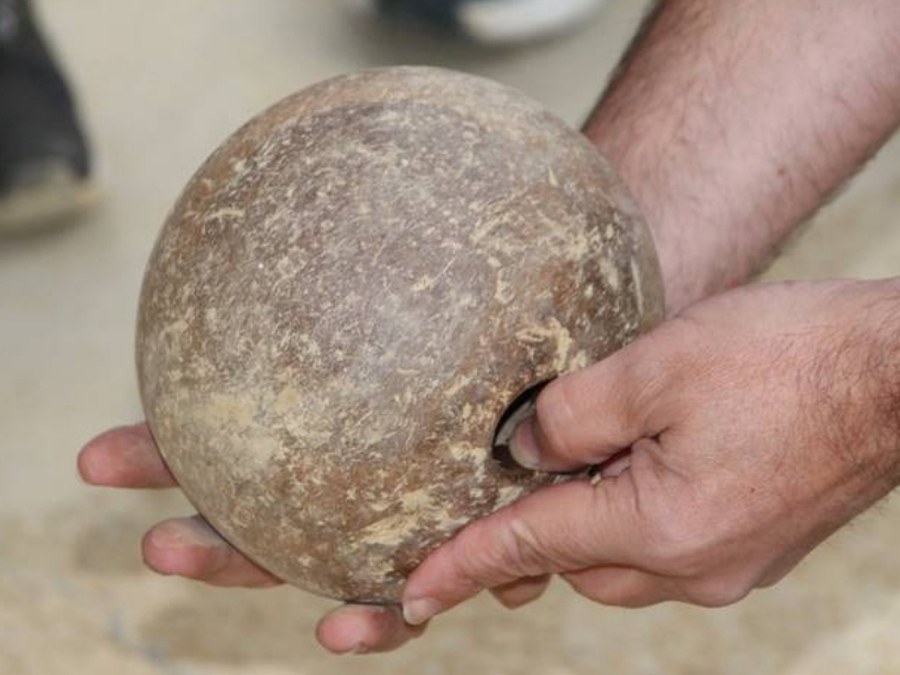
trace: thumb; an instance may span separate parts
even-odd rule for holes
[[[535,416],[525,420],[517,427],[510,440],[510,452],[518,463],[528,468],[556,472],[571,471],[602,462],[642,438],[655,436],[663,431],[660,399],[670,372],[660,355],[664,346],[656,333],[651,333],[605,359],[585,369],[559,377],[544,388],[537,399]]]

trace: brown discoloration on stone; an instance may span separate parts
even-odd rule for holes
[[[150,260],[142,293],[138,331],[138,362],[143,399],[151,428],[170,467],[200,511],[231,542],[273,573],[313,593],[368,602],[396,602],[404,578],[426,554],[465,524],[558,478],[503,467],[491,457],[492,436],[503,409],[527,386],[603,358],[661,318],[662,295],[653,246],[636,210],[609,166],[583,138],[516,91],[474,77],[437,70],[404,68],[372,71],[325,82],[292,96],[247,124],[216,151],[193,178],[167,221]]]

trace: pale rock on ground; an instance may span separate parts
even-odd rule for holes
[[[635,612],[596,607],[556,585],[542,602],[512,614],[483,598],[439,620],[424,638],[395,655],[349,660],[326,655],[312,639],[315,621],[333,604],[288,588],[261,592],[213,590],[179,580],[156,577],[142,569],[137,548],[141,531],[155,521],[186,510],[181,497],[166,493],[123,494],[84,488],[74,474],[74,454],[81,443],[101,428],[140,418],[132,359],[133,323],[141,271],[161,220],[188,176],[215,145],[248,117],[289,92],[328,76],[382,63],[433,63],[483,74],[522,88],[574,124],[586,113],[640,16],[640,2],[614,0],[591,27],[569,39],[515,51],[482,51],[353,19],[335,0],[116,0],[41,0],[40,7],[78,86],[100,158],[105,201],[101,209],[74,228],[0,243],[0,675],[178,675],[388,673],[519,675],[578,675],[592,673],[703,675],[774,673],[792,675],[900,673],[900,555],[896,544],[900,507],[887,501],[820,549],[783,583],[732,608],[712,612],[673,605]],[[900,273],[900,139],[896,140],[773,267],[771,278],[873,277]]]

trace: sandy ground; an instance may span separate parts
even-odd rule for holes
[[[614,1],[594,25],[569,39],[520,51],[485,52],[351,19],[335,0],[116,0],[43,0],[39,5],[79,87],[100,160],[106,198],[100,210],[73,228],[0,244],[0,674],[176,675],[380,673],[571,675],[600,672],[633,675],[900,673],[900,556],[896,544],[900,505],[886,502],[826,544],[782,584],[727,610],[707,611],[671,605],[635,612],[596,607],[556,585],[541,603],[511,614],[485,597],[435,622],[428,635],[399,654],[361,659],[329,657],[311,637],[317,617],[332,604],[289,588],[259,592],[213,590],[178,580],[156,577],[142,569],[138,549],[139,534],[154,521],[186,510],[181,497],[167,493],[122,494],[85,488],[74,475],[74,454],[82,442],[104,427],[140,418],[132,361],[133,321],[142,268],[162,218],[188,176],[214,146],[248,116],[287,93],[327,76],[377,64],[433,63],[481,73],[522,88],[574,124],[585,114],[638,19],[640,2]],[[895,142],[774,266],[771,278],[891,275],[900,271],[900,142]]]

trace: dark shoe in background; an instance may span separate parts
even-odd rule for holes
[[[604,4],[604,0],[354,0],[354,4],[378,12],[384,16],[403,19],[413,19],[440,29],[461,35],[476,42],[491,45],[511,45],[550,38],[578,27],[586,21]]]
[[[90,207],[96,200],[96,191],[92,182],[89,151],[78,121],[72,96],[60,70],[39,31],[33,13],[26,0],[0,0],[0,232],[23,231],[57,223]]]

